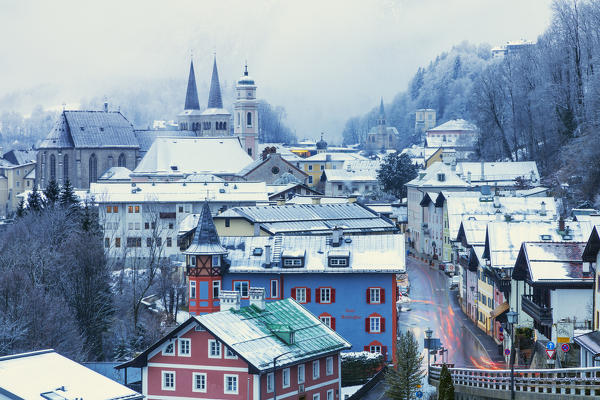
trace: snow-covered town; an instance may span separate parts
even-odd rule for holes
[[[452,6],[444,2],[331,2],[332,11],[317,2],[263,3],[261,12],[246,2],[131,2],[99,5],[68,1],[0,4],[5,53],[0,99],[0,399],[101,400],[173,400],[177,399],[244,400],[580,399],[600,397],[600,84],[595,67],[600,59],[600,0],[509,0],[495,4],[471,0]]]

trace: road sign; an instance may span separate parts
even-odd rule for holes
[[[567,343],[563,343],[561,346],[561,350],[564,352],[568,352],[570,349],[570,345]]]
[[[498,338],[500,341],[504,341],[504,335],[501,331],[498,336]]]
[[[503,332],[503,328],[501,325],[499,328],[499,332],[502,333]]]
[[[549,341],[546,346],[546,349],[549,350],[555,350],[556,348],[555,343],[551,341]]]
[[[571,322],[557,322],[556,325],[557,343],[571,343],[572,341],[574,329],[574,324]]]
[[[554,355],[556,350],[551,350],[547,349],[546,352],[549,359],[552,359]]]
[[[510,355],[510,349],[505,349],[504,352],[505,355],[508,356]]]
[[[415,394],[417,398],[422,398],[423,394],[423,392],[421,391],[417,391]]]

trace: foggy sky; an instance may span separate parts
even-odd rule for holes
[[[398,91],[405,90],[408,81],[419,66],[425,66],[440,53],[463,41],[495,45],[522,38],[533,40],[547,28],[551,15],[550,0],[285,0],[276,0],[114,1],[25,1],[0,0],[0,98],[3,105],[28,114],[37,103],[49,108],[65,103],[73,104],[85,98],[103,95],[107,88],[160,78],[186,80],[192,49],[202,104],[207,94],[200,88],[209,80],[213,54],[216,50],[220,76],[223,81],[233,81],[240,75],[245,59],[258,86],[258,97],[286,108],[289,124],[299,137],[316,137],[321,130],[333,139],[338,139],[348,117],[362,114],[378,104],[380,96],[388,103]]]

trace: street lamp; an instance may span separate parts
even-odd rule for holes
[[[432,336],[433,331],[429,328],[425,331],[425,335],[428,343],[427,349],[428,359],[428,373],[429,375],[430,363],[430,340]]]
[[[288,352],[283,353],[273,358],[273,400],[277,400],[276,393],[276,363],[279,358],[290,353],[292,353],[292,351],[288,351]]]
[[[518,313],[512,310],[507,313],[507,321],[510,327],[511,331],[511,349],[509,361],[510,362],[511,378],[511,400],[515,400],[515,392],[514,371],[514,361],[515,357],[514,350],[515,352],[514,341],[514,328],[518,321]]]

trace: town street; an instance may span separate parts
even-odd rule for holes
[[[407,257],[407,271],[411,285],[409,297],[412,301],[409,311],[399,313],[399,330],[403,331],[409,329],[414,333],[421,347],[422,346],[426,328],[430,328],[434,331],[432,337],[440,339],[443,347],[448,349],[447,362],[454,364],[458,367],[490,368],[501,367],[498,363],[499,359],[495,354],[491,354],[496,362],[492,361],[479,341],[474,336],[478,334],[474,325],[462,312],[457,300],[457,290],[449,290],[450,279],[442,272],[412,257]],[[441,358],[438,354],[436,361],[441,363]],[[435,362],[432,354],[431,363]]]

